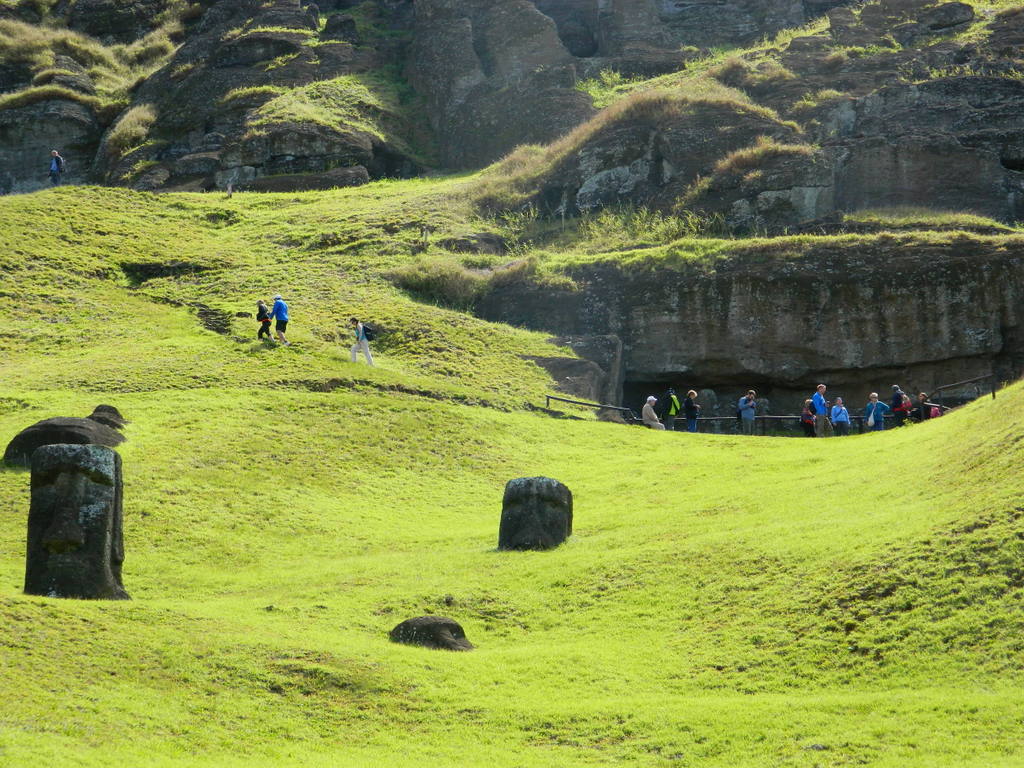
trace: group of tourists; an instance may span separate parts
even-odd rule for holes
[[[658,398],[652,395],[648,397],[642,411],[642,419],[644,424],[650,428],[674,431],[676,419],[681,416],[685,419],[686,431],[696,433],[701,407],[696,403],[697,393],[693,390],[689,390],[681,403],[674,389],[670,388],[665,396],[665,403],[662,409],[663,421],[659,419],[659,415],[655,407],[658,402]]]
[[[889,403],[880,400],[877,393],[872,392],[863,411],[864,424],[869,431],[884,431],[886,415],[890,415],[898,427],[908,420],[922,421],[941,416],[943,412],[941,405],[929,402],[927,393],[918,393],[916,404],[898,385],[893,385],[893,395]],[[827,386],[819,383],[813,396],[805,400],[799,422],[807,437],[848,436],[853,419],[842,398],[837,396],[833,402],[826,398]],[[670,388],[660,401],[654,394],[648,397],[642,411],[642,420],[645,426],[658,430],[676,430],[675,422],[681,415],[685,420],[687,432],[696,432],[701,408],[696,401],[697,392],[689,390],[681,403],[674,390]],[[742,434],[754,435],[757,411],[757,393],[751,388],[737,401],[736,414]]]
[[[886,415],[891,415],[896,426],[902,426],[908,419],[918,422],[942,416],[942,405],[929,402],[928,395],[922,392],[918,394],[916,404],[899,385],[892,385],[893,393],[889,403],[882,401],[876,392],[870,393],[868,401],[863,410],[864,426],[870,431],[881,431],[885,429]],[[851,417],[841,397],[837,397],[831,404],[826,398],[827,385],[819,384],[812,398],[805,400],[800,420],[806,437],[846,436],[850,434]]]
[[[275,330],[278,343],[287,346],[291,346],[286,337],[286,333],[289,320],[289,308],[281,295],[277,293],[274,297],[274,304],[269,308],[263,299],[258,300],[256,319],[260,325],[257,335],[258,340],[265,339],[272,344],[274,339],[271,333],[271,323],[275,322]],[[375,364],[368,344],[373,338],[373,332],[370,326],[363,323],[355,317],[350,317],[349,322],[355,337],[355,342],[350,349],[350,358],[352,363],[357,362],[357,355],[361,351],[370,367]]]

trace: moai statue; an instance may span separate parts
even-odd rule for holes
[[[121,457],[109,447],[96,445],[56,444],[36,448],[31,461],[31,503],[28,522],[25,593],[52,597],[119,600],[130,599],[122,584],[121,570],[124,557]]]
[[[512,479],[507,483],[504,494],[498,546],[498,550],[545,550],[557,547],[572,533],[573,507],[572,493],[566,486],[554,479],[542,477]]]
[[[437,649],[457,651],[472,650],[474,646],[469,642],[461,625],[449,618],[431,615],[409,619],[400,623],[390,633],[389,638],[395,642]]]

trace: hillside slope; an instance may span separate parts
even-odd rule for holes
[[[660,434],[592,421],[556,420],[527,410],[553,382],[528,356],[561,354],[541,336],[414,301],[393,287],[385,273],[411,261],[425,215],[440,233],[469,236],[485,225],[456,202],[460,180],[392,184],[297,196],[153,196],[114,190],[67,190],[0,201],[5,223],[1,247],[7,327],[0,366],[0,439],[47,415],[84,414],[100,401],[114,403],[130,421],[124,446],[127,603],[87,603],[21,595],[28,473],[0,469],[0,666],[7,695],[0,699],[0,765],[303,766],[440,764],[512,766],[645,765],[987,766],[1022,763],[1024,498],[1019,480],[1024,387],[1020,384],[922,426],[843,440],[812,441]],[[576,494],[575,536],[553,553],[508,554],[494,551],[502,489],[508,478],[537,474],[557,476]],[[453,655],[392,645],[386,633],[402,619],[433,611],[462,622],[477,651]],[[276,289],[292,303],[295,348],[255,345],[253,322],[233,315]],[[377,369],[349,364],[335,336],[353,312],[385,327]]]

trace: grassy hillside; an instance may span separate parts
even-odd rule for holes
[[[662,434],[588,421],[554,420],[527,410],[552,383],[526,356],[557,353],[545,338],[414,301],[391,285],[390,271],[442,251],[418,252],[423,223],[448,237],[511,224],[478,220],[459,199],[460,178],[298,195],[154,196],[111,190],[70,189],[1,200],[0,256],[7,331],[0,343],[0,440],[41,418],[115,404],[131,421],[124,446],[127,604],[65,601],[22,596],[28,473],[0,469],[0,663],[6,696],[0,697],[0,765],[275,766],[403,765],[992,766],[1023,764],[1024,496],[1019,482],[1024,385],[921,426],[832,442]],[[502,489],[508,478],[534,474],[556,476],[576,494],[575,535],[549,554],[495,552]],[[477,651],[449,654],[392,645],[386,633],[402,619],[432,611],[460,620]],[[294,348],[257,345],[253,321],[233,316],[278,290],[292,303]],[[353,312],[386,328],[376,369],[351,365],[338,335]],[[472,255],[481,270],[505,260]]]

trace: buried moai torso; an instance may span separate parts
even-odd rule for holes
[[[573,503],[572,493],[566,486],[554,479],[541,477],[515,479],[508,482],[504,494],[498,548],[502,550],[544,550],[557,547],[572,533]]]
[[[105,446],[60,444],[40,447],[32,454],[31,473],[31,504],[28,521],[25,593],[55,597],[91,599],[130,599],[121,582],[121,568],[124,557],[122,523],[122,480],[120,455]]]

